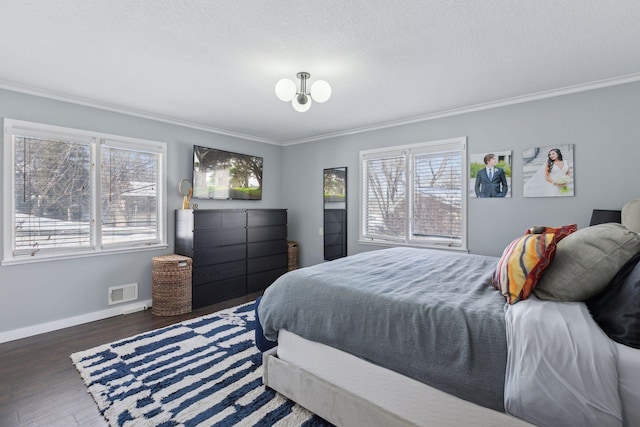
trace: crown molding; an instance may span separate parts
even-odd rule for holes
[[[324,134],[307,138],[282,142],[283,146],[293,145],[339,137],[411,124],[474,112],[540,100],[560,96],[577,93],[640,81],[640,73],[634,73],[629,75],[576,85],[509,98],[438,112],[417,116],[410,118],[387,122],[375,125]]]
[[[103,103],[11,83],[0,81],[0,88],[12,91],[85,106],[147,119],[217,134],[273,145],[288,146],[329,139],[395,127],[480,111],[582,92],[640,81],[640,73],[633,74],[576,85],[509,98],[452,109],[379,124],[323,134],[310,137],[286,141],[279,141],[208,126],[111,104]]]
[[[276,145],[281,145],[281,143],[265,138],[260,137],[208,126],[197,123],[177,119],[148,112],[124,107],[117,105],[99,102],[34,88],[1,81],[0,82],[0,88],[11,91],[45,98],[98,109],[137,117],[165,123],[218,134],[258,142]]]

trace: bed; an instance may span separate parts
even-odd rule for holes
[[[629,344],[594,320],[594,313],[603,312],[610,322],[618,322],[603,297],[615,279],[629,292],[640,287],[640,266],[635,274],[634,254],[640,252],[640,236],[620,224],[605,224],[563,234],[556,229],[542,229],[518,238],[529,243],[534,238],[543,258],[525,270],[524,281],[514,288],[512,270],[503,275],[509,285],[501,287],[500,274],[506,257],[521,258],[523,254],[505,252],[501,258],[413,248],[396,248],[367,252],[287,273],[266,290],[256,311],[265,337],[278,345],[263,354],[264,383],[334,424],[342,426],[463,425],[536,425],[627,426],[640,425],[640,349],[634,348],[636,337]],[[576,287],[575,295],[568,299],[566,288]],[[598,248],[583,249],[595,240]],[[587,253],[576,261],[575,252]]]

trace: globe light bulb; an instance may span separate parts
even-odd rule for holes
[[[276,83],[275,90],[276,95],[281,101],[288,102],[292,100],[296,94],[296,86],[294,82],[289,79],[283,78]]]
[[[302,94],[298,94],[298,95],[294,97],[292,101],[292,105],[295,110],[299,112],[304,112],[308,111],[312,103],[312,99],[308,95]]]
[[[326,102],[331,96],[331,87],[326,81],[322,80],[318,80],[313,83],[310,89],[311,96],[315,102],[322,103]]]

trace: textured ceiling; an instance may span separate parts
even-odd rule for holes
[[[640,0],[459,0],[276,1],[253,0],[225,1],[193,0],[0,0],[0,87],[116,110],[277,144],[286,144],[429,118],[447,112],[531,95],[541,96],[640,79]],[[309,111],[301,114],[274,96],[274,84],[282,77],[294,79],[297,71],[309,71],[311,78],[329,81],[334,92],[328,103],[312,105]]]

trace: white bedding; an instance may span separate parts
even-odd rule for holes
[[[335,348],[305,339],[283,329],[279,331],[277,353],[279,359],[318,377],[383,409],[416,426],[481,426],[504,427],[529,426],[526,422],[503,413],[468,402],[393,371],[383,368]]]
[[[508,413],[541,426],[640,426],[640,351],[612,341],[596,326],[583,303],[544,302],[532,297],[508,308],[506,316],[507,338],[510,348],[507,364],[505,403]],[[304,339],[283,329],[279,337],[278,357],[285,361],[363,398],[417,425],[423,425],[427,419],[433,425],[470,425],[468,420],[474,420],[473,425],[517,425],[522,421],[461,400],[406,377],[372,364],[336,349]],[[517,361],[522,368],[515,369]]]
[[[506,368],[498,379],[501,385],[504,377],[504,394],[499,394],[498,401],[509,414],[539,426],[609,426],[640,427],[640,351],[614,342],[596,324],[584,303],[542,301],[533,296],[514,305],[498,304],[498,315],[506,327],[499,332],[506,347],[499,358],[481,350],[482,346],[469,345],[465,348],[488,360],[506,361]],[[399,369],[378,361],[383,368],[362,359],[373,360],[365,355],[355,356],[331,343],[319,344],[313,338],[296,331],[290,335],[287,322],[292,316],[309,316],[309,306],[288,315],[282,315],[282,307],[296,301],[289,292],[282,292],[282,301],[272,304],[271,313],[283,316],[282,326],[271,328],[271,334],[279,334],[278,360],[291,365],[293,369],[275,376],[285,388],[289,378],[295,375],[295,368],[364,400],[417,424],[435,410],[421,404],[429,401],[438,410],[444,408],[445,418],[457,420],[463,406],[473,413],[479,409],[480,418],[497,414],[502,422],[505,414],[466,402],[422,383],[398,374]],[[315,330],[321,322],[331,325],[328,331],[346,341],[353,335],[355,330],[339,331],[326,317],[322,308],[338,300],[347,301],[342,293],[327,302],[312,293],[324,287],[318,286],[301,289],[303,284],[292,280],[289,288],[299,290],[302,300],[316,307],[317,319],[307,327]],[[412,338],[423,347],[441,348],[401,329],[398,335]],[[394,359],[402,363],[416,363],[412,353]],[[426,329],[436,323],[447,323],[436,319],[418,324]],[[458,377],[453,383],[465,388],[464,378]],[[491,333],[485,328],[477,336],[485,339]],[[306,376],[297,385],[303,390]],[[323,394],[334,396],[325,386]],[[383,326],[394,324],[391,317]],[[415,396],[426,396],[424,400],[415,400]],[[521,421],[509,416],[508,421]],[[265,320],[262,311],[259,319]],[[274,289],[273,284],[265,294]]]
[[[507,368],[505,379],[505,408],[507,412],[540,426],[595,426],[623,426],[623,412],[618,386],[618,351],[614,342],[608,338],[593,320],[585,304],[574,302],[557,302],[541,301],[533,296],[508,307],[506,315],[506,328],[508,349]],[[629,384],[625,378],[620,384]],[[632,406],[638,406],[637,398]]]
[[[623,419],[625,427],[635,427],[640,426],[640,349],[635,349],[619,343],[615,343],[618,353],[618,363],[617,363],[619,375],[619,392],[622,403],[623,411]]]

